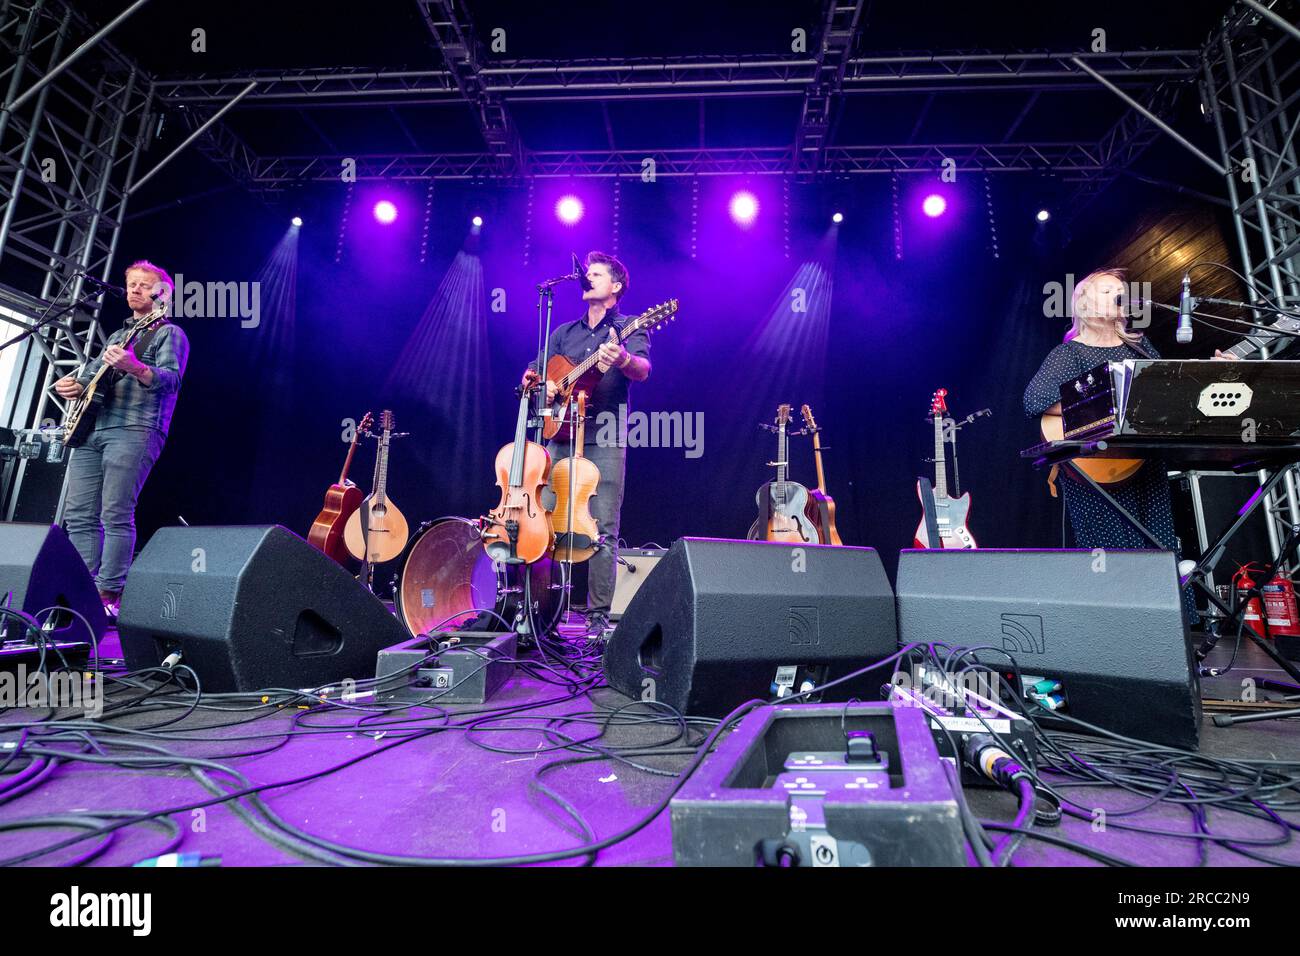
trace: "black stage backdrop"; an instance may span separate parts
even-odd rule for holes
[[[412,523],[448,514],[476,517],[497,503],[493,456],[512,436],[517,404],[512,391],[537,344],[537,281],[567,272],[569,251],[611,250],[627,262],[633,279],[622,309],[631,314],[673,296],[681,300],[680,319],[653,338],[653,377],[633,388],[633,411],[681,413],[704,425],[694,447],[631,449],[621,535],[631,546],[689,535],[743,537],[755,514],[754,495],[775,454],[775,437],[759,429],[780,402],[811,403],[824,433],[827,477],[845,543],[879,548],[891,572],[920,519],[914,479],[932,471],[932,430],[925,419],[932,391],[945,386],[956,418],[987,407],[993,412],[959,434],[961,490],[973,493],[970,526],[983,547],[1060,546],[1062,506],[1018,452],[1038,440],[1020,397],[1046,351],[1061,340],[1069,320],[1044,316],[1044,286],[1099,266],[1141,212],[1170,205],[1167,192],[1120,182],[1062,239],[1064,226],[1033,221],[1041,190],[1027,178],[959,176],[957,182],[904,179],[874,177],[846,184],[784,186],[776,180],[538,183],[532,188],[481,185],[371,184],[316,186],[269,206],[230,188],[139,216],[127,224],[118,258],[149,257],[192,282],[261,282],[258,325],[232,317],[181,318],[194,346],[169,443],[140,500],[141,544],[162,525],[278,523],[305,534],[342,462],[344,420],[391,406],[406,437],[394,443],[389,494]],[[730,195],[749,188],[760,205],[755,225],[742,230],[726,214]],[[815,484],[810,440],[792,441],[792,477]],[[555,203],[568,192],[583,199],[584,219],[570,228],[556,221]],[[559,287],[553,321],[570,321],[581,312],[573,283]],[[930,191],[945,195],[949,210],[933,221],[919,211]],[[392,226],[377,225],[371,207],[385,197],[399,209]],[[352,475],[367,488],[374,456],[367,446]],[[1158,316],[1153,338],[1171,356],[1170,336]],[[287,226],[295,211],[307,219],[299,231]],[[470,217],[486,218],[480,235],[472,235]],[[1205,354],[1205,339],[1182,355]]]

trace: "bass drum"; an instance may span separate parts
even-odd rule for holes
[[[429,523],[413,539],[404,557],[395,591],[395,604],[399,617],[412,635],[457,628],[475,619],[483,608],[493,610],[512,624],[519,605],[522,577],[517,566],[507,566],[499,572],[484,549],[478,523],[454,516]],[[551,588],[551,564],[548,558],[529,566],[532,597],[538,608],[539,625],[548,625],[555,612],[558,592]],[[493,629],[501,627],[500,622],[493,620],[488,626]]]

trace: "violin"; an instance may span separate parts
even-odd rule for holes
[[[553,545],[554,535],[548,514],[540,500],[551,470],[550,455],[543,446],[527,440],[528,398],[540,379],[531,371],[522,389],[514,441],[502,447],[495,458],[497,485],[501,490],[501,501],[481,522],[481,535],[487,554],[495,561],[507,564],[530,564],[544,557]]]
[[[598,467],[583,456],[585,427],[586,393],[580,390],[577,397],[577,421],[575,435],[574,455],[557,462],[551,471],[551,485],[556,497],[555,507],[551,514],[551,526],[555,535],[554,558],[567,562],[579,562],[587,560],[596,552],[599,533],[596,522],[590,512],[590,500],[596,493],[601,477]]]

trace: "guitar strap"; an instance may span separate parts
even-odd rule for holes
[[[136,340],[133,349],[138,357],[143,356],[151,345],[158,334],[168,323],[164,321],[158,325],[148,330]],[[115,384],[121,377],[122,373],[113,368],[106,377],[104,392],[104,397],[106,402],[111,400]]]

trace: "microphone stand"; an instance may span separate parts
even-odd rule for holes
[[[545,413],[547,406],[545,382],[546,382],[546,367],[550,357],[548,353],[554,292],[555,286],[568,281],[578,281],[580,277],[577,271],[543,281],[537,287],[539,293],[538,308],[539,340],[537,352],[538,356],[537,370],[542,384],[536,412],[532,425],[536,428],[535,441],[539,444],[543,444]]]
[[[40,317],[31,326],[25,326],[23,331],[0,345],[0,352],[27,339],[39,330],[80,307],[89,311],[93,309],[94,300],[102,296],[104,290],[100,289],[92,293],[86,293],[57,312],[52,312],[75,275],[65,280],[59,291]]]

